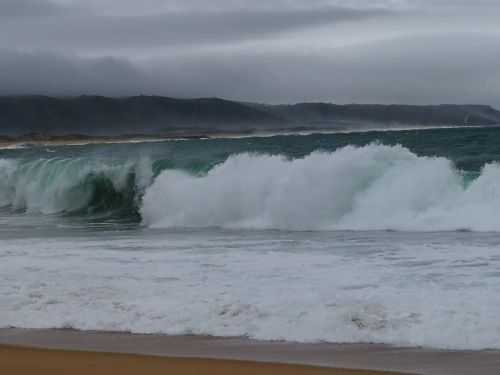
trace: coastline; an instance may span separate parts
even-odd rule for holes
[[[319,128],[279,129],[272,131],[232,132],[180,133],[148,135],[132,135],[102,136],[72,135],[50,136],[28,135],[14,138],[0,137],[0,149],[13,149],[31,146],[77,146],[107,144],[123,144],[173,141],[194,140],[227,139],[252,138],[262,138],[278,136],[296,136],[340,134],[379,132],[420,131],[442,129],[486,128],[500,127],[491,125],[485,126],[476,126],[462,125],[458,126],[445,125],[441,126],[409,126],[354,128]]]
[[[179,374],[198,373],[203,369],[208,372],[210,367],[219,374],[231,373],[288,374],[377,375],[394,373],[399,374],[446,375],[497,374],[500,367],[500,351],[449,351],[419,348],[401,348],[375,344],[334,344],[322,343],[312,344],[302,343],[259,341],[242,338],[229,338],[198,336],[172,336],[61,330],[52,329],[46,330],[22,329],[0,329],[0,371],[4,372],[1,366],[6,364],[8,358],[12,358],[10,365],[21,365],[24,361],[16,362],[14,358],[27,358],[36,362],[47,361],[49,367],[53,360],[75,356],[76,360],[81,356],[97,363],[106,358],[116,361],[122,361],[126,369],[132,358],[149,363],[159,361],[158,357],[165,359],[154,366],[181,366],[183,372],[175,372]],[[83,352],[88,354],[69,353],[72,351]],[[286,365],[281,368],[278,364]]]

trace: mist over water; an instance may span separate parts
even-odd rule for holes
[[[59,147],[31,147],[15,150],[0,150],[0,327],[65,328],[173,334],[203,334],[312,342],[374,342],[401,345],[469,349],[500,348],[500,328],[496,314],[500,306],[500,219],[500,152],[499,129],[439,129],[435,130],[236,139],[175,141],[144,144]]]

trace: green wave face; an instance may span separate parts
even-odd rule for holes
[[[117,163],[105,162],[95,158],[60,158],[56,157],[51,159],[17,160],[2,159],[0,163],[0,204],[13,210],[31,213],[74,215],[86,215],[98,217],[126,217],[138,220],[138,208],[143,190],[150,182],[152,174],[150,164],[144,161]]]

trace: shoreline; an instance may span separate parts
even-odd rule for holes
[[[328,368],[330,372],[317,372],[318,374],[343,374],[347,375],[395,373],[403,374],[442,375],[470,375],[474,374],[491,375],[497,374],[500,367],[500,351],[454,351],[419,348],[405,348],[374,344],[335,344],[321,343],[313,344],[276,341],[260,341],[243,338],[233,338],[198,336],[168,336],[47,329],[42,330],[6,328],[0,330],[0,351],[9,348],[17,350],[36,350],[47,349],[47,355],[61,356],[61,352],[74,351],[91,353],[95,356],[101,356],[105,353],[113,353],[117,355],[184,359],[189,366],[194,366],[197,360],[218,360],[226,366],[232,361],[256,364],[260,366],[278,364],[305,366],[299,368],[309,370],[313,367]],[[280,372],[266,372],[266,369],[259,367],[259,374],[273,373],[280,374]],[[285,373],[303,374],[316,372],[293,372],[289,368]],[[356,372],[337,369],[358,369],[370,372]]]
[[[53,375],[70,373],[74,375],[84,374],[105,375],[114,373],[125,374],[146,374],[151,375],[171,373],[178,375],[208,374],[229,375],[248,375],[252,374],[267,375],[386,375],[397,375],[396,373],[362,370],[338,369],[312,366],[216,359],[186,358],[158,357],[141,355],[78,351],[55,350],[35,348],[23,348],[11,346],[0,346],[0,371],[13,374],[22,375],[26,374]]]
[[[390,127],[358,128],[348,129],[344,128],[328,129],[317,128],[309,129],[280,129],[273,131],[235,132],[217,132],[176,134],[140,135],[102,136],[71,135],[67,136],[27,137],[17,137],[8,139],[0,137],[0,149],[14,149],[32,146],[77,146],[107,144],[118,144],[151,143],[170,141],[195,140],[231,139],[252,138],[262,138],[280,136],[296,136],[319,135],[383,132],[416,131],[436,130],[443,129],[496,128],[500,127],[500,125],[476,126],[448,126],[424,126]]]

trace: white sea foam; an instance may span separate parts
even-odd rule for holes
[[[404,132],[417,130],[420,131],[430,131],[438,129],[460,130],[473,128],[478,129],[487,128],[491,129],[492,128],[500,127],[499,125],[464,125],[458,126],[454,125],[420,126],[410,126],[401,124],[397,126],[383,127],[377,126],[351,127],[332,129],[322,129],[322,128],[303,130],[292,130],[269,131],[258,131],[250,133],[240,134],[235,134],[231,133],[225,134],[210,135],[208,139],[233,139],[256,138],[264,138],[280,136],[302,136],[317,135],[340,134],[354,134],[376,132]]]
[[[372,144],[364,147],[347,146],[334,152],[315,152],[301,159],[288,160],[281,156],[242,154],[233,156],[204,175],[195,176],[176,170],[168,170],[161,173],[146,191],[141,212],[144,222],[151,227],[210,227],[303,230],[329,230],[348,229],[352,230],[383,229],[420,231],[439,230],[461,230],[500,231],[500,167],[496,164],[487,164],[475,180],[468,184],[460,171],[456,170],[452,162],[445,158],[417,156],[404,147]]]
[[[487,235],[458,233],[442,234],[356,232],[358,233],[197,231],[189,232],[137,232],[130,234],[94,233],[84,238],[66,231],[66,237],[2,240],[0,251],[0,327],[63,328],[173,334],[204,334],[224,336],[247,336],[251,338],[308,342],[372,342],[411,346],[420,345],[441,348],[471,349],[500,348],[500,285],[498,240]]]

